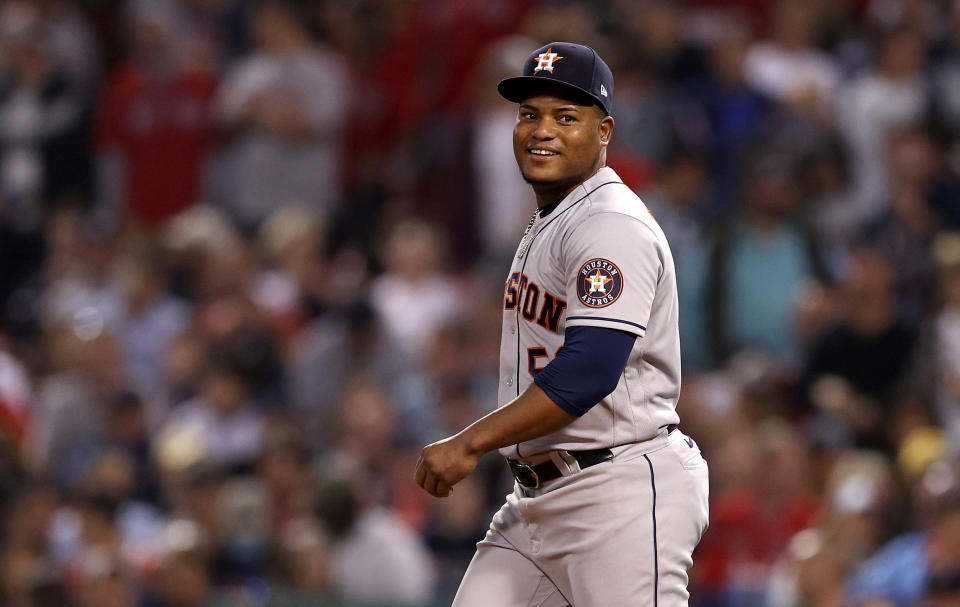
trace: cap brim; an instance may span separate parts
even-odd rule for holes
[[[547,78],[534,76],[519,76],[505,79],[498,83],[497,89],[501,96],[510,101],[520,103],[539,92],[557,92],[583,105],[598,105],[605,114],[609,115],[603,101],[584,89],[572,84]]]

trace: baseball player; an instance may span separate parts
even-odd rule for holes
[[[504,291],[499,408],[453,436],[423,448],[415,479],[429,493],[443,498],[475,467],[480,456],[496,448],[506,457],[517,483],[479,545],[454,601],[454,607],[580,607],[675,606],[688,604],[687,575],[694,549],[708,524],[708,472],[695,442],[677,429],[680,368],[677,295],[673,259],[663,233],[642,202],[605,163],[605,153],[615,125],[611,114],[614,83],[610,69],[591,47],[556,41],[533,52],[523,67],[523,76],[503,80],[497,87],[503,97],[520,104],[514,134],[514,153],[524,179],[533,187],[538,205],[512,262]]]

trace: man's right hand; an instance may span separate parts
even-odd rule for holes
[[[479,454],[473,453],[469,450],[463,434],[459,434],[431,444],[423,449],[417,464],[415,476],[417,484],[436,497],[447,497],[452,491],[453,485],[469,475],[475,468],[479,460]]]
[[[556,404],[535,384],[531,384],[521,395],[506,405],[476,421],[458,434],[424,447],[417,465],[415,477],[417,484],[433,495],[439,497],[449,496],[453,486],[473,471],[482,455],[487,452],[549,434],[573,422],[576,418]]]

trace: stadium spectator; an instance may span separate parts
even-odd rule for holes
[[[773,11],[770,39],[756,43],[749,52],[745,65],[747,81],[760,92],[801,111],[828,119],[840,76],[834,58],[817,48],[819,32],[819,16],[816,5],[795,0],[778,0]]]
[[[84,204],[92,194],[92,168],[89,151],[91,100],[92,92],[71,79],[55,61],[52,43],[45,34],[45,25],[36,2],[13,1],[0,6],[0,55],[4,56],[0,70],[0,256],[4,261],[4,271],[0,273],[0,304],[4,305],[15,291],[35,282],[44,254],[42,232],[49,210],[60,204]],[[11,315],[15,317],[30,316],[21,309]],[[31,297],[28,291],[21,291],[23,296]]]
[[[261,451],[264,429],[264,418],[251,402],[251,387],[245,366],[235,357],[224,353],[210,358],[198,396],[181,404],[172,411],[168,420],[158,436],[159,441],[158,448],[184,450],[195,453],[198,460],[226,468],[251,465]]]
[[[111,73],[100,106],[98,125],[99,206],[102,220],[113,226],[129,221],[142,229],[155,229],[167,219],[197,202],[201,194],[201,181],[213,132],[211,105],[217,79],[207,66],[190,59],[180,42],[180,24],[173,2],[133,2],[129,17],[129,59]]]
[[[741,189],[743,166],[758,138],[766,132],[770,115],[776,110],[774,101],[747,80],[746,64],[753,38],[745,28],[732,26],[721,31],[710,51],[711,75],[703,91],[695,91],[695,99],[703,108],[703,120],[707,122],[709,134],[704,144],[709,154],[711,175],[721,208],[712,210],[708,218],[720,217],[733,206],[733,200]]]
[[[53,60],[50,47],[44,36],[43,23],[36,5],[28,2],[11,2],[0,8],[0,42],[5,58],[0,74],[0,144],[3,154],[0,164],[0,181],[3,193],[3,217],[5,226],[22,234],[37,232],[42,225],[48,208],[57,202],[67,199],[88,200],[92,186],[89,148],[91,101],[86,92],[65,76]]]
[[[463,313],[465,302],[459,286],[453,277],[443,272],[442,266],[447,244],[437,227],[418,220],[406,220],[395,225],[387,236],[382,254],[382,261],[387,271],[373,281],[371,288],[371,303],[382,321],[386,332],[395,340],[406,355],[422,360],[425,348],[439,327]]]
[[[766,582],[777,559],[792,537],[811,523],[818,511],[819,503],[812,491],[810,457],[796,430],[775,420],[758,426],[764,430],[756,436],[746,427],[732,427],[723,440],[714,465],[711,516],[712,533],[706,536],[698,551],[699,558],[696,574],[701,577],[706,604],[737,605],[761,603]]]
[[[334,417],[339,402],[352,378],[367,374],[375,377],[393,389],[410,368],[401,351],[392,338],[384,332],[373,311],[366,302],[360,301],[345,308],[341,313],[322,316],[303,330],[298,343],[292,348],[287,360],[286,372],[291,403],[307,418],[304,422],[311,430],[311,435],[324,440],[334,440]],[[325,369],[324,373],[317,373],[316,369]]]
[[[304,601],[330,595],[334,592],[336,581],[332,569],[329,539],[320,527],[310,519],[292,521],[285,526],[281,536],[281,556],[283,569],[288,592]],[[295,604],[297,599],[291,597],[290,602]]]
[[[938,266],[939,276],[938,282],[942,306],[930,322],[927,347],[932,353],[931,373],[927,376],[933,378],[933,401],[938,420],[950,437],[953,444],[960,440],[960,239],[956,233],[942,234],[934,243],[933,255]]]
[[[717,231],[710,248],[704,298],[699,303],[706,307],[708,334],[715,361],[723,360],[732,353],[745,348],[758,349],[784,364],[795,363],[799,354],[793,318],[801,288],[810,282],[827,280],[826,272],[816,239],[805,226],[794,219],[799,196],[792,161],[786,157],[774,155],[754,160],[746,181],[742,210],[729,224]]]
[[[345,458],[338,463],[329,461],[326,476],[321,482],[315,507],[317,515],[326,526],[332,538],[331,556],[339,593],[347,600],[360,601],[391,601],[403,604],[425,603],[432,593],[435,576],[432,561],[422,539],[393,512],[369,502],[364,496],[362,468],[357,468],[352,460]]]
[[[842,287],[846,315],[837,326],[826,333],[812,348],[800,381],[807,399],[817,411],[847,431],[852,439],[862,446],[890,448],[890,431],[897,388],[906,375],[916,341],[916,330],[897,321],[892,272],[888,264],[875,250],[861,249],[853,252],[849,273]]]
[[[891,135],[890,141],[890,197],[883,213],[865,229],[869,239],[885,256],[893,271],[897,300],[897,317],[909,325],[916,325],[930,309],[934,269],[930,251],[933,238],[939,227],[939,219],[931,201],[940,157],[931,140],[924,132],[914,129],[906,129]]]
[[[307,21],[295,2],[288,0],[271,0],[259,4],[252,17],[252,29],[257,47],[255,52],[237,61],[227,72],[217,93],[216,112],[221,126],[229,137],[212,176],[212,200],[227,210],[243,229],[254,229],[275,207],[295,204],[306,205],[322,217],[330,217],[341,203],[342,193],[338,148],[349,92],[349,82],[342,57],[313,40]]]
[[[865,451],[850,451],[838,455],[826,481],[825,498],[814,525],[798,533],[792,538],[771,573],[765,592],[765,604],[776,607],[800,604],[823,605],[843,605],[845,579],[888,539],[889,527],[901,511],[898,503],[902,496],[897,491],[895,472],[889,461],[880,453]]]
[[[148,596],[146,603],[149,607],[203,607],[209,604],[213,594],[213,590],[208,571],[208,561],[203,553],[193,550],[172,550],[163,559],[157,578],[154,592]]]
[[[960,552],[960,512],[958,508],[954,473],[948,467],[930,466],[920,487],[921,491],[927,492],[934,505],[921,531],[908,531],[890,540],[860,566],[849,579],[846,589],[847,603],[857,606],[871,605],[871,601],[886,601],[895,607],[907,607],[920,603],[929,585],[935,593],[955,569]],[[937,474],[948,474],[946,478],[936,479]]]
[[[643,194],[643,200],[667,235],[678,271],[678,294],[681,307],[680,318],[681,339],[685,345],[682,354],[684,362],[692,368],[702,369],[708,364],[709,354],[702,338],[705,334],[706,317],[698,303],[703,300],[702,288],[705,283],[706,257],[707,252],[702,244],[705,239],[705,224],[702,220],[703,208],[709,205],[706,190],[708,182],[707,167],[701,158],[678,150],[662,162],[662,171],[657,187]]]
[[[67,77],[83,90],[93,92],[101,83],[103,75],[100,47],[90,23],[79,6],[66,0],[43,0],[34,3],[42,19],[45,40],[54,64]]]
[[[844,86],[837,96],[837,131],[842,136],[851,156],[852,175],[861,223],[869,221],[884,211],[884,204],[891,192],[888,174],[889,168],[887,140],[895,130],[919,122],[928,108],[929,101],[922,71],[926,43],[920,33],[903,27],[888,34],[879,49],[872,70]]]
[[[123,269],[124,313],[118,329],[120,344],[124,354],[128,383],[136,392],[152,399],[162,398],[164,381],[164,355],[170,348],[171,342],[188,326],[190,310],[185,301],[169,293],[166,283],[166,272],[158,250],[132,258],[130,265]]]

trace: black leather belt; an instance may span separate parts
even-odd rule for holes
[[[521,486],[532,489],[539,488],[542,483],[558,478],[563,475],[559,468],[550,460],[534,465],[525,464],[517,460],[508,458],[508,462],[515,478]],[[581,470],[612,459],[613,455],[611,449],[601,449],[567,452],[577,460]]]

